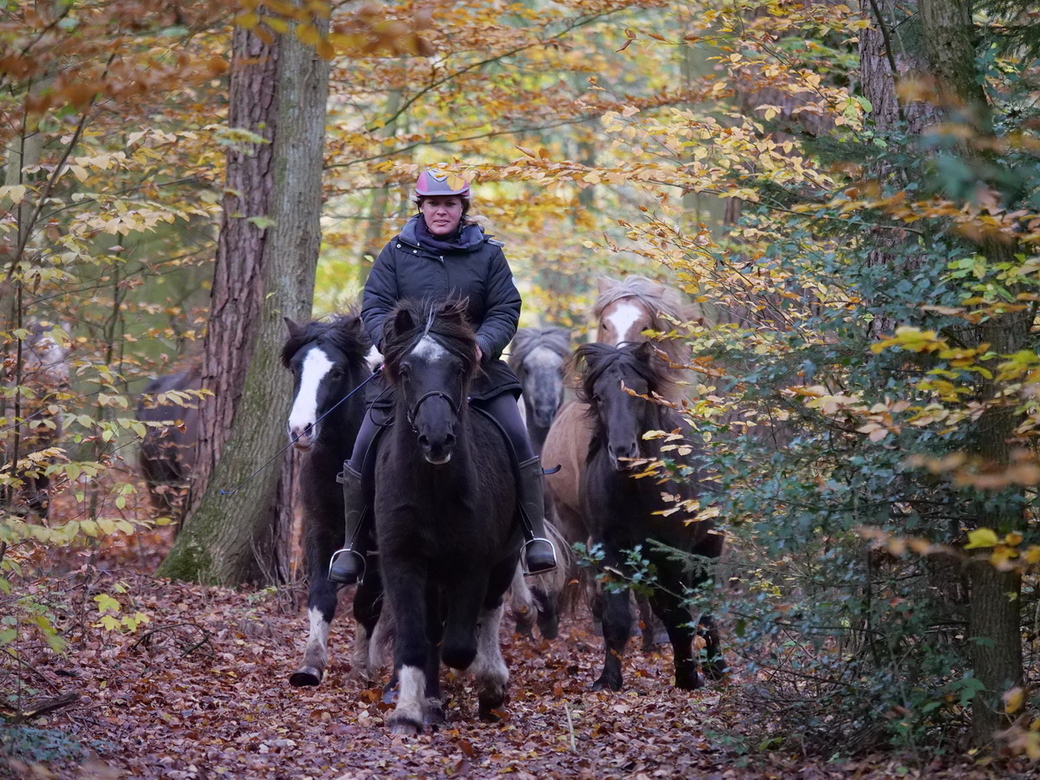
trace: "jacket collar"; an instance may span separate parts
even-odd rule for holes
[[[489,237],[485,235],[483,228],[476,224],[471,223],[464,227],[462,233],[462,246],[458,251],[471,251],[488,241]],[[410,218],[399,234],[398,239],[412,248],[421,248],[416,232],[419,219],[419,214]]]

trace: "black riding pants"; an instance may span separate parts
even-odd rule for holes
[[[528,433],[520,414],[517,400],[512,394],[507,392],[486,400],[471,400],[470,403],[489,413],[501,426],[510,440],[520,464],[536,456],[529,439]],[[364,473],[366,457],[381,426],[373,418],[373,410],[370,406],[364,417],[348,464],[355,472]],[[368,470],[374,469],[374,459],[366,465]],[[380,417],[385,416],[385,410],[379,410],[375,413]],[[365,474],[366,480],[370,474]]]

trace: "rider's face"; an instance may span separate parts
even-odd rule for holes
[[[430,196],[422,199],[421,210],[427,226],[432,234],[439,237],[446,237],[454,234],[461,220],[463,209],[463,203],[461,198],[456,196]]]

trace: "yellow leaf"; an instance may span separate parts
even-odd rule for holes
[[[995,547],[998,543],[998,538],[996,534],[992,529],[986,528],[981,528],[968,533],[969,543],[965,545],[965,549],[973,549]]]
[[[297,26],[295,30],[296,38],[303,44],[314,47],[319,43],[321,37],[316,27],[312,24],[303,24]]]
[[[1013,714],[1021,709],[1024,698],[1024,691],[1022,687],[1016,686],[1003,693],[1002,697],[1005,713],[1009,714]]]

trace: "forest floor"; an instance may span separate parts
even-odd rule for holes
[[[447,724],[417,737],[393,736],[385,729],[381,688],[363,684],[351,672],[350,655],[353,627],[345,597],[330,640],[330,669],[321,687],[297,689],[287,679],[298,663],[307,628],[303,586],[263,590],[215,588],[160,580],[149,575],[160,558],[137,549],[131,556],[82,551],[64,572],[15,584],[47,609],[69,645],[64,652],[53,652],[44,641],[19,641],[17,658],[0,653],[0,699],[9,721],[0,728],[0,778],[263,778],[267,780],[457,777],[570,778],[703,778],[711,780],[757,778],[1000,778],[1040,776],[1035,764],[1004,762],[1000,767],[968,754],[921,766],[908,756],[887,753],[837,761],[754,744],[756,712],[749,711],[739,693],[748,675],[737,667],[729,679],[692,693],[672,689],[669,649],[648,654],[632,646],[625,659],[625,688],[620,694],[590,691],[602,663],[601,643],[585,614],[565,619],[559,637],[551,642],[515,637],[509,620],[503,625],[504,653],[511,672],[510,697],[502,721],[491,725],[477,720],[475,696],[465,676],[446,675]],[[110,594],[124,604],[120,614],[145,613],[150,619],[131,633],[99,628],[97,595]],[[30,715],[46,701],[60,705],[46,714]],[[23,725],[12,725],[10,712],[22,713]]]

